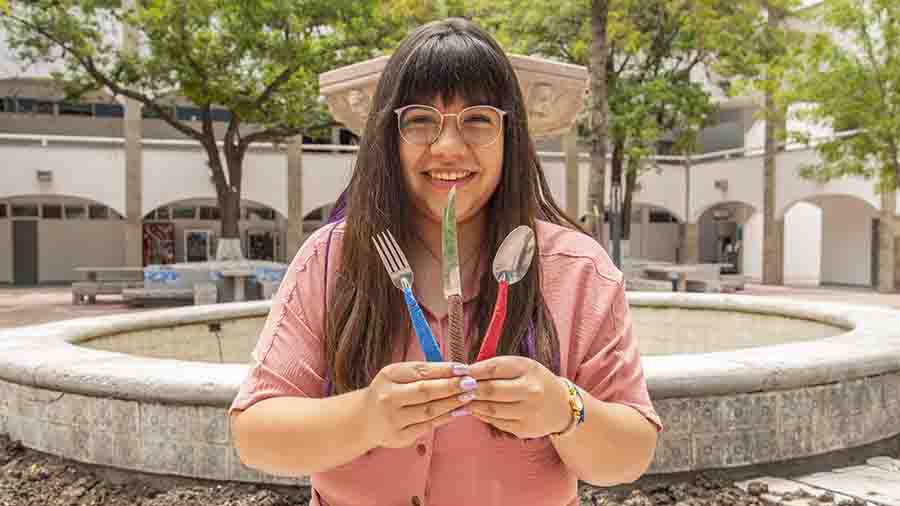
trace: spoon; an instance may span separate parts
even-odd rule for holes
[[[499,282],[497,298],[487,333],[475,362],[495,356],[499,340],[506,317],[508,290],[509,285],[514,284],[522,279],[529,270],[535,249],[535,241],[533,229],[524,225],[516,228],[508,234],[501,244],[494,259],[492,268],[495,279]]]

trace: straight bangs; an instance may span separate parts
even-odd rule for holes
[[[457,98],[463,100],[466,106],[475,105],[489,105],[503,109],[503,91],[510,86],[510,78],[505,71],[507,66],[494,50],[484,42],[467,33],[452,31],[428,38],[410,54],[403,68],[398,88],[398,107],[414,104],[429,104],[440,98],[445,105]]]

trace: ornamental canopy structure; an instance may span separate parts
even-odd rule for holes
[[[588,73],[585,67],[540,58],[516,55],[508,55],[518,78],[528,113],[529,126],[533,137],[538,139],[562,135],[570,130],[583,106],[588,82]],[[357,135],[361,135],[370,106],[370,102],[389,56],[383,56],[352,65],[339,68],[319,75],[320,93],[325,97],[332,115]]]

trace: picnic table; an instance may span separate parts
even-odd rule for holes
[[[83,281],[72,283],[72,304],[95,303],[97,294],[122,294],[125,289],[142,287],[144,278],[143,267],[78,267],[73,269],[82,275]]]
[[[673,281],[673,290],[678,291],[687,291],[689,282],[695,282],[715,291],[721,291],[721,282],[720,271],[722,266],[728,264],[714,263],[688,264],[657,264],[649,263],[641,266],[646,276],[650,279],[661,279]]]
[[[238,302],[246,300],[245,287],[247,279],[255,275],[255,271],[253,269],[245,268],[223,269],[221,273],[226,283],[226,291],[232,291],[233,295],[233,301]]]

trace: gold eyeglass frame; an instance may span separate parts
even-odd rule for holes
[[[398,132],[403,140],[410,144],[422,146],[429,146],[433,144],[440,138],[443,133],[446,117],[455,115],[457,123],[457,129],[464,142],[472,147],[482,148],[490,146],[496,142],[503,133],[505,118],[507,112],[498,108],[488,105],[475,105],[467,107],[457,113],[444,114],[434,107],[421,104],[412,104],[395,109],[394,112],[397,116]],[[500,117],[501,125],[495,138],[491,141],[485,144],[470,145],[462,135],[462,126],[460,122],[460,118],[465,112],[475,108],[488,108],[498,113]],[[400,124],[400,119],[403,112],[414,107],[419,108],[423,108],[432,110],[441,117],[441,123],[438,132],[433,141],[426,144],[409,141],[403,134]]]

